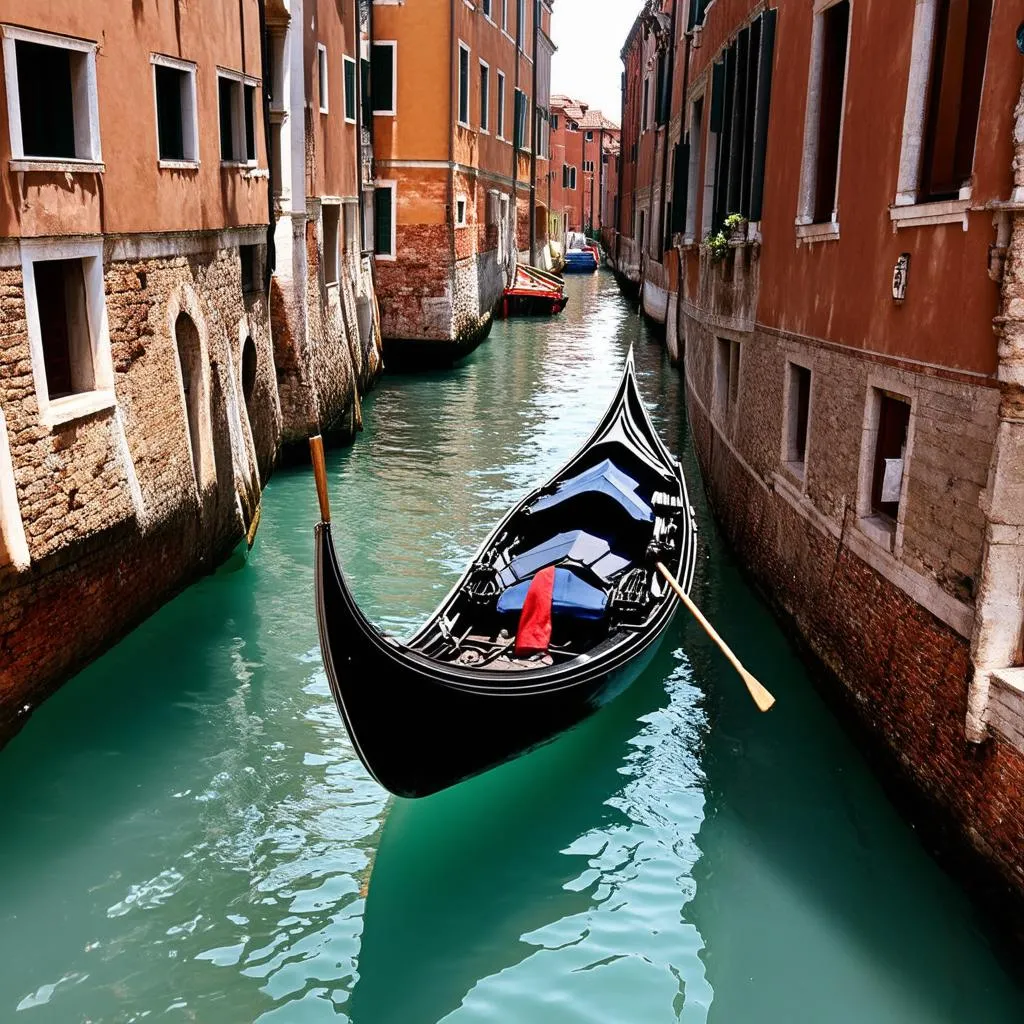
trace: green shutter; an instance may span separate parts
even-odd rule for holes
[[[375,253],[379,255],[394,255],[392,248],[392,236],[393,214],[392,201],[393,191],[390,187],[375,188],[374,199],[374,229]]]
[[[688,188],[688,179],[690,156],[690,142],[684,142],[676,146],[674,173],[671,229],[673,233],[685,231],[687,212]]]
[[[371,67],[371,85],[372,107],[373,111],[385,111],[394,110],[394,48],[390,45],[374,44],[372,48]]]
[[[346,120],[356,120],[356,65],[351,61],[347,59],[343,61],[344,69],[345,111]]]
[[[769,123],[777,10],[772,9],[765,12],[762,25],[756,110],[754,128],[750,214],[750,220],[757,221],[762,219],[766,153]]]
[[[373,123],[372,108],[372,100],[370,87],[371,83],[371,68],[370,61],[362,58],[360,62],[361,82],[362,126],[367,129],[371,129]]]
[[[713,133],[720,133],[722,129],[724,113],[725,67],[724,61],[718,61],[713,65],[712,74],[712,92],[709,129]]]

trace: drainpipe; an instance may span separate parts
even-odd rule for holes
[[[541,5],[541,0],[534,0],[534,15],[532,85],[533,127],[531,155],[529,214],[530,258],[531,265],[537,266],[536,234],[536,189],[537,155],[540,132],[540,122],[537,104],[538,80],[538,51]]]
[[[663,233],[659,242],[659,248],[662,252],[664,261],[664,250],[663,245],[666,233],[665,215],[666,211],[668,186],[667,177],[669,154],[669,145],[671,129],[676,40],[677,24],[677,16],[680,0],[673,0],[666,81],[668,97],[668,109],[666,113],[665,131],[663,141],[662,180],[660,212],[659,217],[659,230]]]
[[[261,53],[261,68],[263,107],[264,133],[268,172],[268,218],[266,252],[264,271],[264,291],[269,300],[271,278],[276,264],[275,229],[275,214],[272,184],[273,176],[273,155],[270,114],[270,90],[268,86],[270,69],[265,0],[258,0],[258,7]]]

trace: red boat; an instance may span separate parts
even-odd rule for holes
[[[504,290],[501,311],[502,318],[507,318],[511,316],[540,316],[557,314],[565,308],[569,298],[564,294],[564,284],[561,278],[554,274],[526,265],[519,265],[516,269],[516,275],[512,286]]]

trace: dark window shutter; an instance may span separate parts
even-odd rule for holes
[[[371,70],[372,74],[371,91],[373,110],[378,111],[394,110],[393,86],[394,82],[394,48],[389,45],[374,44],[372,48]]]
[[[655,121],[657,125],[665,124],[667,117],[666,86],[666,56],[663,52],[658,54],[656,78]]]
[[[67,49],[17,40],[15,44],[19,87],[21,100],[21,113],[24,153],[31,157],[76,158],[76,154],[74,108],[70,53]]]
[[[713,65],[712,74],[712,94],[710,114],[709,130],[714,133],[720,133],[722,129],[724,113],[725,73],[725,66],[724,61],[718,61]]]
[[[676,145],[673,190],[671,231],[675,233],[685,231],[685,227],[687,215],[688,180],[690,157],[690,142],[685,142]]]
[[[393,217],[392,200],[393,190],[387,187],[375,189],[374,198],[374,227],[375,253],[381,255],[394,255],[392,248],[392,227]]]
[[[733,81],[733,94],[730,121],[730,154],[727,197],[726,203],[729,213],[740,212],[744,133],[745,105],[747,93],[747,60],[749,49],[749,29],[744,29],[739,34],[733,49],[732,73]]]
[[[751,175],[750,220],[757,221],[762,219],[765,172],[765,166],[771,98],[777,10],[766,10],[762,20],[756,108],[754,123],[753,156]]]
[[[344,64],[345,115],[346,119],[352,120],[356,120],[356,67],[354,63],[345,59]]]
[[[362,126],[369,130],[372,126],[372,114],[371,79],[371,66],[369,60],[361,59],[360,64],[362,119]]]

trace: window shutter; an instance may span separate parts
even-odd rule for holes
[[[371,73],[372,77],[371,86],[372,101],[374,110],[394,110],[393,86],[394,82],[394,48],[389,45],[383,45],[375,44],[372,49]]]
[[[360,64],[361,90],[362,116],[362,126],[369,130],[372,126],[372,100],[370,88],[371,82],[371,66],[369,60],[361,59]]]
[[[675,233],[684,231],[686,222],[688,193],[688,180],[690,157],[690,142],[684,142],[676,146],[675,155],[671,229]]]
[[[766,11],[762,18],[762,24],[756,110],[755,114],[750,208],[749,219],[755,221],[762,219],[766,154],[772,85],[773,65],[777,10],[772,9]]]
[[[711,132],[718,133],[722,131],[724,112],[725,74],[725,66],[724,61],[718,61],[713,65],[712,82],[712,93],[709,128]]]
[[[383,255],[392,255],[392,225],[393,217],[392,200],[393,192],[391,188],[376,188],[374,196],[374,227],[375,253]]]

